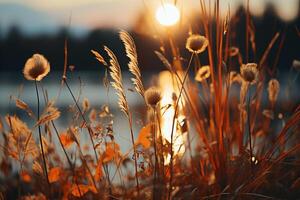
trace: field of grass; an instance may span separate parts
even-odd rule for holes
[[[26,113],[27,119],[22,119],[16,115],[0,116],[1,145],[1,170],[0,199],[163,199],[300,199],[300,109],[299,100],[289,98],[290,91],[300,89],[296,79],[300,69],[300,61],[295,59],[289,69],[292,76],[288,82],[288,87],[282,90],[276,69],[280,53],[280,48],[274,48],[274,43],[281,43],[283,32],[276,31],[261,55],[257,53],[254,24],[246,6],[245,37],[245,44],[241,45],[243,49],[234,42],[235,28],[232,24],[238,16],[231,16],[229,8],[225,16],[220,16],[220,6],[218,0],[213,5],[206,5],[207,1],[199,0],[202,33],[191,27],[184,44],[178,44],[174,38],[173,27],[169,26],[162,28],[166,35],[165,41],[158,36],[162,46],[154,52],[165,67],[165,71],[159,72],[150,87],[144,88],[143,71],[138,61],[143,55],[138,54],[133,37],[128,32],[121,30],[119,36],[128,59],[128,72],[122,71],[119,62],[112,49],[103,44],[103,51],[91,50],[91,59],[96,59],[104,72],[103,83],[107,93],[114,93],[118,98],[118,107],[128,125],[122,132],[130,137],[131,148],[126,152],[122,152],[119,142],[114,139],[114,115],[107,103],[94,108],[90,105],[88,98],[79,101],[78,92],[71,88],[69,75],[74,69],[68,66],[68,43],[66,39],[64,67],[61,78],[61,84],[57,97],[49,97],[42,81],[52,71],[49,62],[42,54],[35,54],[25,62],[23,76],[34,85],[36,96],[35,108],[31,108],[28,104],[17,97],[13,98],[16,107]],[[61,130],[55,121],[67,114],[60,111],[58,97],[66,91],[74,101],[68,111],[73,114],[71,120],[66,120],[67,130]],[[127,96],[129,92],[134,92],[144,103],[143,112],[128,103]],[[130,72],[133,91],[128,91],[124,86],[122,74]],[[136,112],[141,112],[138,119],[144,124],[138,133],[134,132],[137,121]],[[178,47],[184,45],[190,57],[183,58]],[[267,61],[270,55],[274,56],[275,64],[271,66]],[[29,127],[24,121],[33,121],[35,126]],[[299,30],[295,28],[296,33],[300,36]],[[83,136],[89,140],[82,140]]]

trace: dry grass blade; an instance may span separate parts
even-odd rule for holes
[[[29,106],[25,102],[21,100],[16,98],[16,106],[21,109],[27,112],[27,114],[31,117],[35,117],[34,113],[33,112]]]
[[[122,78],[121,69],[117,59],[115,55],[108,47],[104,46],[104,50],[106,51],[110,58],[110,65],[109,67],[111,71],[110,70],[110,74],[113,80],[113,82],[111,82],[112,87],[113,87],[116,89],[118,97],[119,97],[118,102],[118,104],[122,112],[124,112],[127,117],[129,116],[128,109],[129,111],[128,105],[125,94],[122,82]]]
[[[107,64],[103,57],[100,55],[100,53],[94,50],[91,50],[91,52],[99,62],[106,66],[107,66]]]
[[[35,126],[36,126],[47,123],[48,122],[52,121],[60,117],[60,110],[59,112],[58,108],[54,107],[54,106],[53,102],[49,102],[44,112],[38,121]]]
[[[134,76],[135,77],[131,79],[134,85],[137,92],[143,97],[144,97],[144,89],[142,81],[141,74],[140,70],[138,66],[137,53],[135,44],[131,36],[127,32],[122,30],[119,34],[120,38],[122,41],[125,47],[126,53],[127,56],[130,60],[128,64],[129,70]]]
[[[172,69],[171,65],[164,55],[160,52],[159,51],[155,51],[155,53],[158,57],[168,70],[172,71]]]
[[[280,35],[280,34],[281,33],[277,32],[272,39],[267,48],[264,52],[262,57],[260,61],[258,66],[261,68],[262,66],[262,64],[264,64],[271,49],[277,40]]]

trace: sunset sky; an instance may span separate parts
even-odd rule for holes
[[[17,25],[24,31],[28,33],[45,32],[50,32],[55,30],[62,26],[66,25],[72,12],[72,26],[75,30],[79,31],[87,30],[98,27],[121,28],[129,28],[134,25],[138,17],[145,8],[153,10],[158,6],[161,0],[50,0],[41,2],[40,0],[0,0],[0,28],[2,32],[7,30],[13,25]],[[250,0],[250,8],[255,15],[262,15],[267,4],[267,3],[271,3],[279,16],[285,20],[290,20],[298,16],[299,10],[299,0]],[[199,0],[178,0],[179,4],[183,4],[183,11],[199,8]],[[247,0],[223,0],[224,8],[228,7],[229,2],[231,6],[231,10],[233,10],[239,5]]]

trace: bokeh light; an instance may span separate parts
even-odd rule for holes
[[[178,22],[180,17],[180,13],[178,9],[175,5],[169,3],[165,3],[159,7],[158,8],[156,12],[156,18],[159,23],[164,26],[170,26],[174,25]]]

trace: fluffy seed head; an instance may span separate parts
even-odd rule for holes
[[[201,82],[205,80],[210,77],[210,68],[207,64],[206,66],[202,66],[202,67],[198,69],[197,74],[196,72],[195,80]]]
[[[150,106],[154,107],[158,104],[161,99],[161,92],[158,88],[154,87],[152,87],[148,89],[145,92],[145,96],[146,104]]]
[[[274,79],[271,79],[268,84],[268,95],[270,102],[274,103],[277,99],[280,89],[280,82],[279,84],[278,80]]]
[[[208,45],[208,39],[207,41],[206,37],[196,34],[192,34],[194,35],[189,36],[186,42],[186,47],[190,52],[198,54],[204,51]]]
[[[243,64],[240,69],[241,75],[242,77],[245,81],[250,83],[253,84],[255,83],[258,77],[258,73],[259,73],[257,68],[257,64],[255,63],[246,63],[248,64]]]
[[[28,80],[33,80],[40,81],[49,73],[50,69],[50,65],[46,58],[43,55],[39,54],[34,54],[33,56],[26,61],[23,71],[24,77]]]

